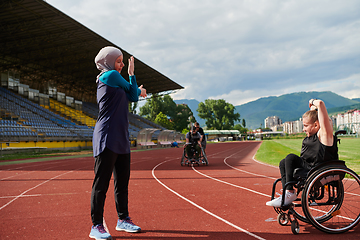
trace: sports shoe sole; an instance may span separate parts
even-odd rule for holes
[[[97,240],[112,240],[112,237],[111,236],[107,238],[97,238],[94,236],[89,235],[89,237]]]
[[[137,230],[131,230],[119,228],[116,226],[116,230],[119,231],[123,231],[131,233],[134,233],[141,232],[141,229]]]

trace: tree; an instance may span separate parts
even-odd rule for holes
[[[147,119],[154,122],[157,116],[160,112],[164,112],[162,110],[162,98],[156,94],[153,94],[150,99],[147,99],[146,103],[140,108],[140,112],[139,115],[142,116]]]
[[[185,135],[189,132],[189,129],[188,128],[185,128],[180,132]]]
[[[224,130],[228,129],[232,129],[235,121],[240,121],[240,114],[235,112],[235,107],[231,104],[222,99],[216,100],[211,99],[207,99],[204,103],[200,102],[197,110],[199,118],[205,119],[206,126],[210,129]]]
[[[189,125],[191,122],[195,122],[195,119],[191,110],[188,105],[184,104],[177,104],[175,114],[172,119],[175,124],[175,129],[180,132],[184,129],[189,129]]]
[[[157,116],[154,122],[159,125],[165,128],[169,129],[173,129],[174,127],[174,123],[170,121],[166,115],[161,112],[157,115]]]
[[[177,109],[177,105],[169,95],[165,95],[162,99],[162,109],[163,113],[164,113],[168,116],[173,119],[175,115],[176,115],[178,111]]]
[[[240,130],[238,131],[242,134],[240,135],[246,135],[248,131],[248,129],[244,127],[240,124],[236,124],[234,127],[235,130]]]
[[[144,106],[140,108],[140,112],[139,115],[151,121],[155,122],[156,119],[159,113],[163,113],[172,124],[170,126],[166,127],[160,124],[162,126],[168,129],[175,130],[181,132],[184,128],[188,128],[189,121],[195,121],[193,114],[190,108],[186,105],[181,104],[177,105],[169,95],[162,97],[155,94],[149,99],[148,99]]]

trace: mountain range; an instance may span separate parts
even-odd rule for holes
[[[264,119],[270,116],[278,116],[283,122],[296,120],[300,118],[304,112],[308,111],[308,101],[311,99],[320,99],[324,101],[328,110],[329,115],[356,108],[360,109],[360,98],[353,99],[349,99],[329,91],[321,92],[317,92],[300,92],[276,96],[264,97],[248,103],[236,106],[235,107],[235,111],[239,113],[241,119],[245,119],[247,129],[255,129],[264,126]],[[178,104],[183,103],[187,104],[192,111],[194,116],[201,126],[205,126],[205,120],[199,118],[196,111],[200,102],[194,99],[189,100],[187,99],[174,100],[174,102]]]

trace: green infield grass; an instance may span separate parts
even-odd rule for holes
[[[284,158],[290,153],[293,153],[299,155],[301,149],[302,139],[276,139],[270,140],[263,141],[255,157],[258,160],[278,167],[280,161]],[[340,136],[341,141],[338,145],[339,151],[339,156],[340,160],[345,160],[347,167],[360,174],[360,138],[341,138]]]

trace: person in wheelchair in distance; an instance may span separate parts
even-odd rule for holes
[[[331,119],[329,118],[325,104],[322,100],[314,99],[310,99],[309,104],[310,110],[303,114],[303,130],[306,134],[306,136],[302,143],[302,147],[300,156],[293,154],[286,155],[286,158],[280,161],[279,167],[281,175],[281,182],[285,193],[284,206],[291,204],[295,200],[297,199],[297,195],[292,185],[287,186],[288,189],[284,189],[285,183],[292,181],[296,181],[293,176],[293,173],[296,168],[303,168],[308,171],[323,162],[338,159],[338,152],[337,143],[333,134],[333,128]],[[277,207],[281,207],[282,200],[282,196],[281,196],[265,203],[268,206]]]
[[[201,147],[202,137],[200,133],[197,130],[195,126],[191,126],[191,127],[190,131],[186,134],[186,144],[184,145],[186,153],[189,159],[193,159],[195,157],[195,161],[198,162],[199,162],[199,156],[201,151]],[[194,160],[190,160],[191,162],[194,161]]]

